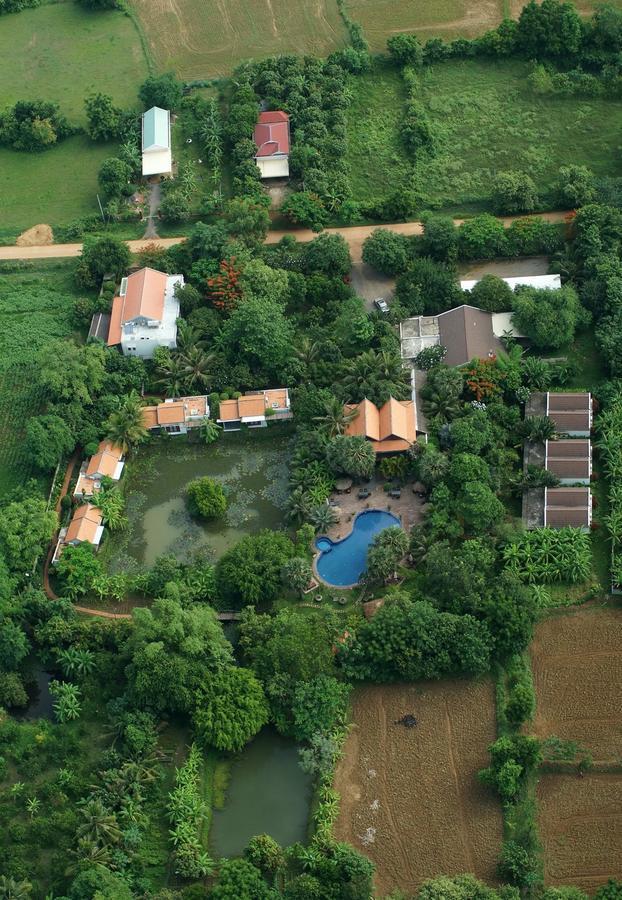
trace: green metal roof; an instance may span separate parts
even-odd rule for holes
[[[154,148],[169,149],[169,111],[157,107],[153,107],[143,114],[143,126],[142,135],[143,151]]]

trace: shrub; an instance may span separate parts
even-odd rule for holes
[[[183,93],[182,85],[172,72],[156,75],[151,75],[143,83],[139,90],[139,96],[145,110],[155,106],[168,110],[175,110],[181,102]]]
[[[535,184],[530,176],[524,173],[511,171],[498,174],[493,183],[492,201],[497,213],[511,214],[531,211],[537,206],[538,200]]]
[[[469,296],[469,301],[475,306],[492,313],[507,311],[511,309],[513,297],[513,292],[510,286],[501,278],[491,274],[487,274],[471,289]]]
[[[205,476],[194,480],[186,487],[186,496],[191,512],[198,516],[208,519],[215,518],[221,518],[225,514],[227,507],[227,500],[222,486],[209,477]]]
[[[408,241],[406,237],[388,230],[380,228],[375,230],[364,242],[362,256],[364,262],[383,274],[391,276],[399,274],[405,270],[408,262]]]

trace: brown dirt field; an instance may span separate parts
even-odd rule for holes
[[[34,226],[20,234],[16,240],[16,246],[39,246],[52,244],[54,239],[52,228],[46,224],[40,224]]]
[[[591,752],[596,762],[614,762],[622,758],[622,609],[591,607],[584,607],[567,614],[548,618],[537,626],[531,649],[531,656],[537,702],[533,733],[542,738],[553,735],[578,742]]]
[[[590,892],[611,878],[620,878],[622,874],[622,775],[589,773],[582,778],[566,775],[543,775],[538,786],[539,828],[544,850],[545,870],[545,885],[575,885]]]
[[[476,772],[488,763],[487,747],[495,738],[495,712],[492,682],[452,681],[434,683],[360,687],[354,693],[352,708],[353,727],[336,774],[335,786],[341,795],[341,811],[334,830],[338,839],[349,841],[373,860],[377,867],[376,884],[381,894],[397,889],[412,893],[426,878],[470,872],[487,881],[494,881],[496,861],[502,840],[501,811],[493,796],[477,781]],[[418,725],[411,730],[393,723],[407,713],[415,713]]]

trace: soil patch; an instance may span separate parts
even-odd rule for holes
[[[39,246],[52,244],[54,240],[52,228],[46,224],[38,224],[21,233],[16,240],[16,246]]]
[[[492,795],[477,781],[476,772],[487,764],[487,746],[496,738],[493,687],[489,681],[455,681],[432,683],[361,687],[355,691],[352,711],[354,726],[346,742],[344,755],[336,774],[335,785],[341,796],[341,812],[335,827],[337,839],[349,841],[373,860],[377,867],[376,884],[380,894],[398,889],[412,894],[424,880],[443,873],[449,875],[470,872],[489,882],[495,881],[495,866],[502,839],[501,811]],[[406,715],[413,715],[418,723],[411,729],[397,723]]]
[[[537,701],[537,710],[533,731],[539,737],[544,738],[553,735],[578,742],[592,753],[595,762],[618,762],[622,756],[622,610],[613,608],[587,607],[563,615],[550,617],[538,625],[531,647],[532,664]]]
[[[619,878],[622,873],[622,775],[589,773],[582,778],[564,775],[544,775],[538,786],[539,828],[544,850],[545,885],[575,885],[586,891],[591,892],[610,878]]]

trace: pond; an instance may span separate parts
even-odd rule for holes
[[[356,516],[351,532],[348,536],[334,543],[330,538],[323,536],[316,540],[316,546],[320,553],[316,563],[317,572],[324,582],[335,587],[347,587],[356,585],[366,568],[368,549],[377,533],[387,528],[400,525],[400,519],[392,513],[382,510],[366,510]]]
[[[131,463],[126,486],[127,510],[130,526],[126,533],[113,535],[108,553],[112,572],[153,565],[158,556],[171,554],[186,562],[196,550],[215,560],[242,538],[263,528],[277,529],[283,526],[288,487],[289,436],[279,425],[261,432],[224,434],[212,445],[189,443],[183,436],[156,440],[142,450]],[[228,500],[226,518],[203,523],[189,515],[183,495],[186,486],[192,479],[207,475],[223,485]]]
[[[298,745],[282,737],[273,729],[265,728],[232,763],[225,805],[222,810],[214,810],[210,832],[210,849],[217,856],[228,857],[240,855],[252,836],[267,833],[284,846],[306,839],[312,789],[312,778],[303,772],[298,763]]]
[[[38,665],[34,665],[24,678],[29,701],[25,708],[17,708],[10,710],[15,719],[23,720],[33,720],[41,718],[53,719],[53,698],[49,690],[49,684],[54,676]]]

